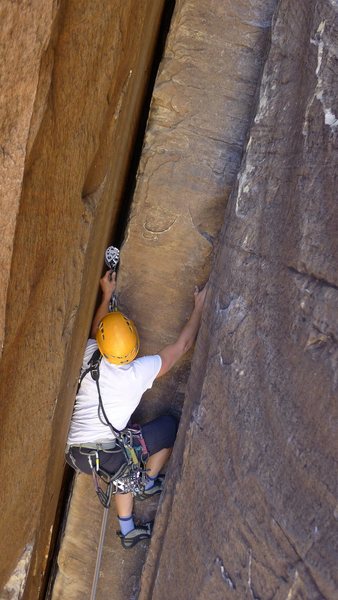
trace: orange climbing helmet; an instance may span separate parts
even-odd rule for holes
[[[117,365],[127,364],[136,358],[139,350],[139,338],[137,330],[133,322],[119,311],[114,311],[105,315],[99,324],[96,339],[101,354],[111,363]]]

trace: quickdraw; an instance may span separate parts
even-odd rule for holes
[[[115,272],[119,263],[120,255],[119,249],[113,246],[109,246],[105,252],[105,262],[109,269],[113,272]],[[117,309],[117,302],[115,292],[113,292],[109,305],[109,311],[111,312]]]

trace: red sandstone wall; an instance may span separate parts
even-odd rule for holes
[[[267,50],[274,2],[177,1],[164,59],[157,80],[119,276],[120,301],[140,325],[143,352],[155,351],[173,338],[190,310],[194,283],[204,281],[215,258],[208,303],[190,379],[180,430],[141,583],[140,600],[183,598],[334,598],[337,587],[336,382],[337,298],[336,264],[337,114],[336,98],[337,12],[334,0],[279,2],[256,115],[241,166],[241,160],[255,108],[256,92]],[[103,249],[115,219],[134,130],[134,111],[140,104],[161,6],[157,3],[109,5],[73,1],[40,9],[30,3],[17,15],[6,6],[5,37],[9,74],[18,63],[23,77],[7,78],[6,97],[19,99],[4,110],[8,151],[2,153],[9,210],[3,254],[4,292],[7,305],[1,379],[3,405],[1,467],[4,474],[20,463],[21,470],[3,480],[0,538],[4,585],[17,564],[16,588],[1,591],[5,599],[18,597],[21,576],[30,569],[25,597],[36,600],[40,588],[60,484],[64,442],[72,406],[77,372],[93,308]],[[89,478],[82,476],[76,481],[52,600],[85,598],[89,592],[101,514]],[[139,594],[139,578],[148,547],[140,544],[127,557],[115,536],[116,523],[111,516],[99,584],[100,599]],[[138,416],[145,419],[169,406],[182,407],[190,367],[189,358],[149,393]],[[12,44],[13,35],[31,50],[27,55]],[[231,187],[235,185],[226,213],[225,206]],[[155,512],[157,504],[136,511]],[[83,553],[90,557],[84,574]]]
[[[1,111],[4,143],[2,161],[4,190],[2,216],[4,242],[1,254],[1,304],[0,333],[4,339],[1,366],[1,396],[2,400],[0,469],[2,474],[0,540],[1,569],[0,586],[6,598],[17,598],[29,569],[29,578],[25,596],[36,600],[44,573],[63,470],[63,454],[78,371],[95,301],[104,248],[115,221],[149,71],[164,2],[103,2],[70,0],[66,2],[4,2],[1,7],[5,58],[0,64],[4,74]],[[17,564],[19,572],[9,581]]]

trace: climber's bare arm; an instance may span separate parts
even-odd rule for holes
[[[100,304],[95,314],[92,325],[91,332],[91,337],[95,338],[97,332],[98,326],[101,320],[109,311],[109,305],[112,295],[116,288],[116,272],[108,270],[105,274],[100,280],[100,284],[102,293],[102,299]]]
[[[191,315],[188,321],[183,328],[175,343],[169,345],[164,348],[159,353],[162,361],[162,365],[157,377],[159,377],[167,373],[182,356],[192,347],[197,335],[201,320],[202,312],[207,289],[207,284],[201,291],[195,290],[194,299],[195,305]]]

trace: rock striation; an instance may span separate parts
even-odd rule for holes
[[[191,310],[194,285],[204,283],[211,271],[207,303],[192,365],[190,355],[147,394],[134,418],[143,421],[169,409],[183,412],[150,547],[144,542],[126,555],[116,535],[113,514],[108,527],[97,598],[150,600],[252,598],[331,600],[337,595],[338,522],[337,457],[337,226],[338,6],[336,0],[223,0],[177,0],[153,96],[133,200],[121,256],[118,284],[119,304],[137,323],[141,336],[141,353],[153,353],[174,339]],[[4,39],[2,123],[3,239],[2,255],[0,333],[3,347],[0,374],[2,404],[1,445],[0,600],[28,599],[77,600],[89,597],[102,512],[88,476],[77,476],[72,487],[65,530],[56,531],[56,514],[64,467],[63,453],[82,354],[91,320],[105,245],[116,233],[128,168],[165,2],[124,2],[24,1],[19,4],[5,1],[0,8]],[[48,557],[59,532],[60,548],[46,594],[45,584]],[[136,504],[136,515],[146,520],[155,515],[157,502]]]
[[[258,86],[266,54],[274,2],[245,2],[235,6],[230,2],[185,0],[176,2],[163,58],[155,85],[135,190],[118,273],[118,292],[120,305],[136,322],[141,335],[141,353],[155,353],[174,339],[192,309],[194,285],[205,283],[210,270],[224,216],[227,199],[240,165],[249,124],[254,115]],[[63,599],[66,593],[79,600],[83,598],[84,591],[74,573],[74,563],[78,562],[78,574],[83,570],[83,540],[92,538],[92,523],[97,521],[97,513],[103,513],[97,502],[90,512],[76,509],[84,492],[83,481],[75,485],[72,503],[74,512],[68,519],[59,560],[59,570],[53,590],[53,600]],[[148,544],[138,545],[130,554],[123,551],[116,535],[117,523],[112,513],[110,527],[107,533],[102,569],[97,595],[101,600],[112,596],[117,600],[136,597],[139,587],[139,576]],[[171,408],[178,412],[182,407],[190,366],[189,356],[173,372],[159,381],[143,400],[135,418],[143,421]],[[86,553],[89,570],[94,571],[96,545],[88,543]],[[77,536],[80,549],[76,554],[74,546],[75,523],[80,523],[82,527]],[[87,478],[87,495],[93,495],[91,480]],[[136,504],[136,515],[142,517],[144,508]]]
[[[337,596],[338,522],[337,497],[337,371],[338,349],[337,211],[338,71],[338,3],[327,0],[316,2],[280,0],[274,19],[271,44],[260,88],[259,102],[237,182],[229,202],[212,275],[208,303],[193,362],[181,426],[167,481],[167,492],[158,514],[156,531],[143,575],[140,599],[167,600],[173,598],[216,599],[245,598],[332,599]]]
[[[7,600],[21,597],[37,599],[42,588],[51,540],[55,537],[54,520],[64,469],[64,450],[81,358],[94,307],[104,248],[116,224],[131,154],[151,68],[161,20],[164,2],[96,2],[24,0],[18,3],[5,0],[1,5],[2,42],[1,159],[3,193],[1,200],[1,295],[0,332],[2,353],[0,386],[2,399],[0,468],[2,473],[1,498],[0,549],[1,560],[0,596]]]

